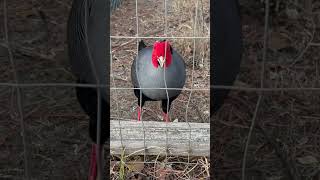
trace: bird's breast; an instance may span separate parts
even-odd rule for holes
[[[149,88],[147,89],[142,89],[142,93],[152,99],[159,100],[165,99],[179,95],[181,91],[180,89],[184,87],[186,77],[185,66],[183,60],[179,54],[173,51],[172,62],[169,67],[165,68],[155,68],[152,63],[151,58],[152,53],[152,49],[147,48],[141,51],[140,50],[137,60],[136,71],[138,82],[141,88]],[[167,88],[177,88],[177,90],[172,90],[158,89],[161,88]],[[168,91],[168,96],[166,95]]]

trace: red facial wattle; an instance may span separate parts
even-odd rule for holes
[[[154,67],[157,68],[158,68],[159,64],[158,63],[158,59],[160,56],[165,57],[165,60],[164,67],[168,68],[172,61],[172,54],[171,50],[170,45],[167,41],[162,41],[164,42],[155,42],[153,46],[152,57],[152,62]],[[165,50],[166,47],[166,52]]]

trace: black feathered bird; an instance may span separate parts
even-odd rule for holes
[[[138,47],[138,56],[134,60],[132,64],[131,71],[131,77],[134,88],[150,88],[148,89],[134,89],[134,93],[138,100],[138,120],[140,120],[141,112],[145,102],[148,101],[162,101],[162,108],[164,115],[164,120],[168,123],[168,113],[170,109],[172,103],[179,95],[185,83],[186,78],[186,74],[185,65],[183,58],[178,54],[166,40],[154,42],[153,46],[147,47],[143,41],[140,41]],[[174,89],[168,89],[167,91],[164,89],[158,89],[161,88],[176,88]],[[142,95],[140,103],[140,94]]]
[[[108,1],[102,0],[74,0],[73,2],[68,21],[67,32],[67,36],[69,57],[72,71],[76,77],[78,83],[85,84],[108,84],[109,80],[107,69],[109,54],[107,51],[108,42],[106,37],[107,33],[107,16],[110,10],[114,9],[120,5],[121,0],[110,0],[110,9],[108,9]],[[100,87],[99,90],[101,95],[99,100],[97,88],[80,87],[76,87],[76,96],[82,108],[90,118],[89,127],[89,135],[93,142],[91,153],[89,179],[91,180],[95,180],[97,175],[96,153],[97,143],[102,144],[109,138],[109,120],[110,116],[109,99],[109,94],[106,87]],[[101,119],[101,126],[100,141],[97,140],[97,130],[98,101],[99,101],[101,111],[100,115]]]
[[[213,10],[211,16],[213,19],[212,29],[213,31],[213,51],[212,55],[213,57],[213,61],[211,67],[213,69],[213,73],[212,77],[213,81],[213,85],[218,85],[231,86],[234,82],[238,73],[239,73],[242,53],[242,38],[240,18],[239,7],[238,0],[220,0],[214,1]],[[213,112],[211,112],[211,115],[215,113],[222,105],[230,90],[224,89],[219,89],[213,88],[212,95],[213,93],[213,100],[212,104],[213,108]]]

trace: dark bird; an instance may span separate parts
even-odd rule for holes
[[[72,71],[77,79],[77,83],[86,84],[108,84],[109,80],[108,66],[109,52],[107,52],[109,42],[107,38],[107,34],[108,30],[106,25],[110,11],[113,10],[119,6],[122,0],[110,0],[110,10],[108,6],[109,1],[101,0],[74,0],[70,12],[67,29],[67,37],[69,58]],[[99,143],[101,149],[97,152],[101,152],[102,145],[109,137],[109,122],[110,118],[109,93],[108,88],[104,87],[97,88],[93,87],[76,87],[76,96],[84,112],[90,117],[89,128],[89,134],[92,141],[93,141],[90,158],[90,165],[89,180],[96,180],[97,172],[96,152]],[[98,103],[101,112],[99,115],[101,120],[100,129],[100,141],[97,137],[98,113]]]
[[[213,54],[212,52],[213,59],[211,67],[213,72],[212,78],[213,80],[213,85],[217,85],[232,86],[239,72],[242,54],[242,38],[240,18],[239,7],[238,0],[224,0],[222,1],[214,1],[213,10],[211,16],[213,19],[212,27],[213,33]],[[211,106],[213,106],[213,112],[211,112],[211,115],[215,113],[223,105],[224,101],[228,94],[230,90],[228,89],[220,89],[214,88],[211,92],[213,99]]]
[[[140,41],[138,47],[138,56],[134,60],[132,64],[131,71],[131,75],[132,83],[134,87],[134,93],[138,100],[138,120],[140,120],[142,108],[146,101],[162,101],[162,108],[164,115],[164,119],[167,123],[169,120],[168,113],[170,109],[172,103],[179,95],[185,83],[186,77],[186,69],[184,61],[182,57],[171,46],[168,41],[164,40],[155,42],[152,47],[147,47],[143,41]],[[149,88],[147,89],[135,89],[137,88]],[[175,88],[173,89],[168,89],[166,92],[166,88]],[[141,95],[141,103],[140,100],[140,93]]]

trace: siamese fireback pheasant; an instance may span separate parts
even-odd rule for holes
[[[143,41],[140,41],[138,47],[138,55],[134,60],[131,67],[131,75],[132,83],[134,87],[134,93],[138,100],[138,120],[140,120],[142,108],[146,101],[162,101],[162,108],[164,115],[163,119],[167,122],[169,121],[168,113],[171,107],[171,103],[178,97],[185,83],[186,77],[186,67],[183,58],[172,47],[168,41],[163,40],[161,41],[156,41],[153,46],[147,47]],[[166,91],[165,87],[166,88],[173,88]],[[142,96],[140,103],[140,92]],[[145,89],[136,89],[138,88],[147,88]]]

